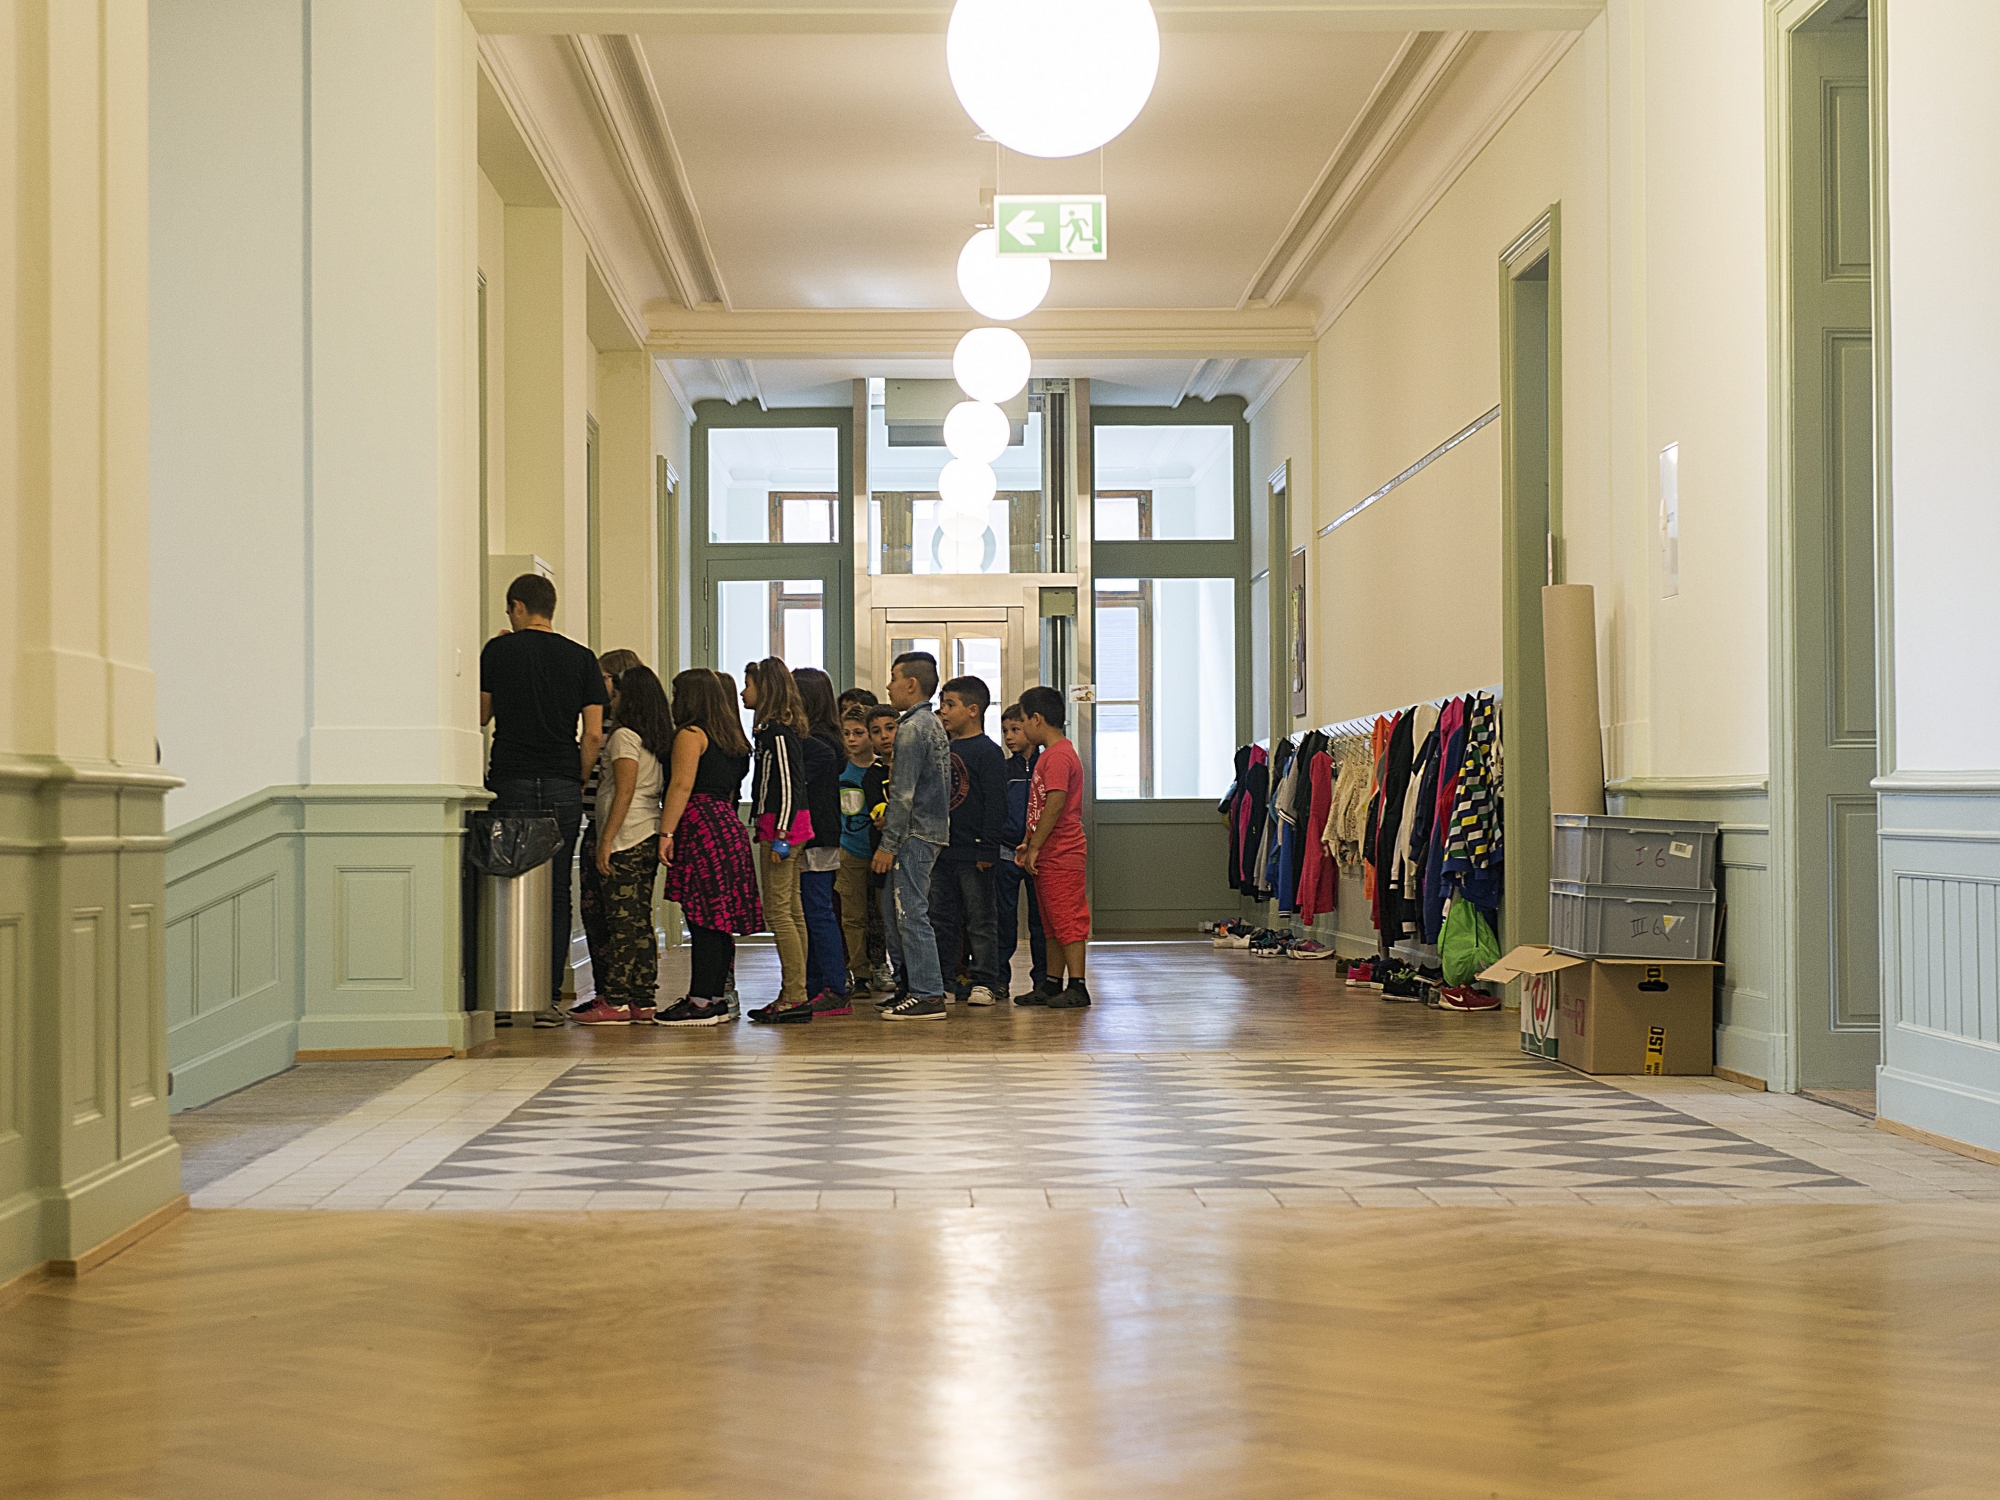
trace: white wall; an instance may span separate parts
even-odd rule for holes
[[[1993,575],[2000,552],[2000,500],[1992,438],[2000,398],[2000,289],[1994,263],[2000,234],[2000,97],[1986,64],[2000,45],[2000,10],[1986,0],[1931,0],[1891,7],[1887,52],[1891,339],[1896,753],[1898,770],[1956,771],[2000,768],[2000,699],[1993,691],[1992,643],[2000,637],[2000,592]]]
[[[258,0],[152,0],[150,45],[152,638],[159,686],[159,737],[164,767],[188,782],[168,798],[169,823],[178,825],[269,786],[307,780],[305,655],[307,638],[303,21],[301,6]]]

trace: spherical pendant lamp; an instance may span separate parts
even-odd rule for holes
[[[960,458],[946,464],[940,474],[938,486],[942,512],[958,512],[978,516],[983,524],[987,506],[997,493],[997,478],[990,466],[984,463],[976,463]]]
[[[957,282],[967,303],[983,316],[999,322],[1013,321],[1035,310],[1047,295],[1051,282],[1050,260],[1040,257],[1000,256],[997,228],[977,231],[963,246],[957,265]]]
[[[955,458],[990,465],[1000,458],[1012,441],[1011,423],[1004,411],[992,403],[967,401],[954,406],[943,421],[943,434],[945,446]]]
[[[1026,385],[1031,373],[1032,359],[1026,343],[1013,330],[1000,327],[985,327],[971,330],[958,342],[953,355],[953,374],[960,387],[973,401],[999,404],[1014,398]]]
[[[1145,105],[1155,84],[1159,64],[1159,28],[1149,0],[957,0],[948,28],[947,57],[950,76],[961,103],[982,130],[1016,153],[1045,158],[1069,157],[1097,149],[1127,129]]]

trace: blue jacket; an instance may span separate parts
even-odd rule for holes
[[[1040,751],[1032,748],[1028,753],[1008,756],[1005,762],[1006,784],[1006,807],[1001,833],[1003,857],[1012,860],[1014,852],[1027,835],[1027,814],[1033,768]]]
[[[899,722],[880,847],[893,856],[906,840],[915,839],[942,846],[949,842],[951,774],[949,740],[928,702],[905,712]]]

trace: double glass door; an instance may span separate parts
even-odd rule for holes
[[[1034,679],[1025,673],[1024,607],[958,608],[949,614],[912,607],[876,607],[875,611],[876,660],[882,664],[885,683],[890,665],[898,656],[911,651],[929,652],[938,662],[940,684],[961,676],[977,677],[986,684],[991,699],[986,718],[986,732],[997,744],[1001,738],[1001,713]]]

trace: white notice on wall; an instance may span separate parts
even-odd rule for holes
[[[1664,447],[1659,456],[1659,530],[1662,571],[1662,598],[1677,597],[1679,590],[1678,467],[1678,443]]]

